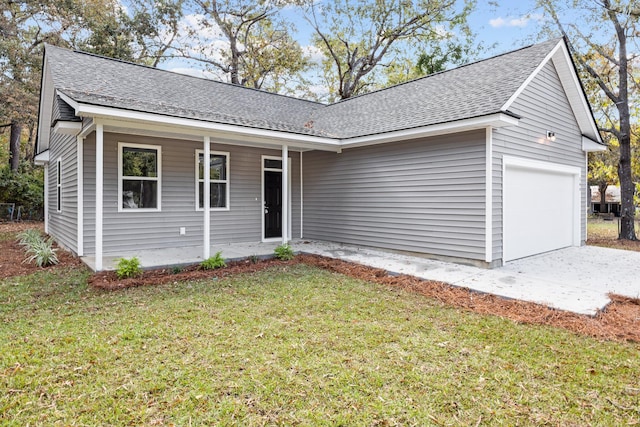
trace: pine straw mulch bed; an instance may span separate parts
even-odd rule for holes
[[[114,272],[99,272],[90,277],[89,282],[95,288],[111,290],[217,277],[221,278],[240,273],[253,273],[273,267],[281,267],[298,264],[310,265],[366,281],[373,282],[418,293],[438,301],[445,305],[456,307],[482,314],[496,315],[521,323],[553,326],[581,334],[607,340],[640,342],[640,300],[611,295],[612,302],[594,317],[554,309],[538,304],[517,300],[508,299],[453,286],[445,283],[425,280],[407,275],[391,275],[385,270],[314,255],[298,255],[293,261],[283,261],[272,259],[255,262],[245,261],[231,262],[224,269],[205,271],[193,266],[176,273],[170,269],[145,271],[141,277],[119,280]]]
[[[60,262],[56,265],[42,268],[32,263],[24,262],[27,256],[24,250],[17,242],[15,238],[10,238],[7,240],[0,241],[0,280],[10,277],[26,275],[45,270],[52,270],[75,265],[79,266],[82,264],[80,260],[67,251],[60,249],[56,254]],[[19,233],[27,229],[34,228],[39,228],[43,232],[43,227],[41,222],[13,222],[11,223],[0,223],[0,234],[7,233]]]
[[[273,267],[282,267],[301,263],[318,267],[359,279],[415,292],[438,301],[445,305],[456,307],[482,314],[496,315],[520,323],[545,325],[567,329],[573,332],[601,339],[640,342],[640,300],[610,294],[612,301],[605,309],[593,317],[553,309],[542,305],[485,294],[439,282],[429,281],[406,275],[390,275],[387,271],[334,259],[311,255],[298,255],[293,261],[270,259],[257,262],[244,261],[232,262],[225,268],[211,271],[201,270],[195,265],[176,273],[172,269],[146,270],[141,277],[123,280],[118,279],[114,272],[100,272],[89,277],[89,284],[95,288],[111,290],[181,281],[198,280],[216,277],[224,277],[240,273],[253,273]],[[22,263],[27,256],[14,239],[0,240],[0,279],[30,274],[39,271],[82,266],[81,261],[64,250],[57,251],[60,264],[43,269],[32,264]],[[42,227],[42,223],[0,223],[0,233],[17,233],[27,228]]]

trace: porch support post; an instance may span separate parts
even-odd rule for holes
[[[287,245],[288,239],[288,228],[289,213],[288,209],[289,203],[288,204],[289,199],[288,176],[289,172],[288,167],[288,145],[282,145],[282,243]]]
[[[96,271],[101,271],[103,268],[103,186],[104,182],[103,161],[104,154],[103,125],[98,123],[96,126],[96,166],[95,195],[96,199],[95,204],[96,217],[95,226],[95,265]]]
[[[203,204],[204,220],[203,259],[207,260],[210,256],[210,137],[205,135],[204,140],[203,171],[204,175],[203,193]]]
[[[485,261],[490,264],[493,260],[493,129],[490,125],[486,129],[485,178]]]

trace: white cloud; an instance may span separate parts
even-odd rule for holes
[[[525,28],[531,21],[535,22],[539,22],[543,20],[543,15],[539,14],[530,14],[519,17],[507,17],[506,19],[502,17],[498,17],[490,20],[489,23],[493,28],[512,27]]]
[[[323,59],[324,59],[324,55],[321,50],[317,47],[313,45],[305,45],[301,47],[304,55],[308,57],[310,61],[314,63],[321,64]]]

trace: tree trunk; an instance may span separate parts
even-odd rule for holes
[[[626,132],[620,140],[620,160],[618,170],[618,174],[620,182],[621,192],[621,202],[620,239],[636,240],[635,229],[635,211],[634,198],[635,188],[632,177],[631,158],[631,153],[630,134]]]
[[[608,183],[604,182],[602,182],[598,184],[598,186],[600,194],[600,213],[609,213],[609,211],[607,208],[607,212],[603,212],[606,205],[606,191],[608,187]]]
[[[22,129],[22,124],[14,121],[11,122],[10,135],[9,160],[11,169],[14,173],[18,171],[20,162],[20,141]]]

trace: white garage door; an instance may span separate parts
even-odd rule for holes
[[[580,214],[579,181],[580,169],[551,163],[532,161],[505,157],[504,161],[505,167],[503,191],[503,260],[508,261],[569,246],[580,244],[579,234]]]

